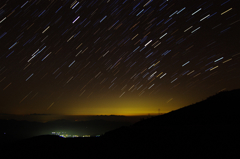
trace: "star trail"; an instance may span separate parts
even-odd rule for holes
[[[0,44],[1,48],[0,61],[0,90],[1,100],[0,113],[22,114],[41,113],[77,115],[108,114],[125,115],[157,113],[159,108],[164,113],[199,101],[220,91],[240,88],[240,14],[239,0],[180,0],[54,0],[7,0],[0,2]]]

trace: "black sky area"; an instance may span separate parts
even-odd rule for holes
[[[165,113],[202,100],[220,91],[240,88],[240,25],[239,0],[180,0],[94,0],[27,0],[7,0],[0,3],[0,113],[13,114],[34,114],[89,115],[136,115],[157,114],[159,109]]]

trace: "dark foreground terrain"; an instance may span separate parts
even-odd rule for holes
[[[59,157],[64,158],[200,158],[239,158],[240,136],[240,117],[238,109],[240,106],[240,90],[229,91],[221,92],[202,101],[197,103],[166,114],[141,121],[129,126],[123,127],[106,133],[102,136],[97,138],[64,138],[48,135],[44,136],[40,136],[18,141],[8,144],[2,149],[4,158],[55,158]]]

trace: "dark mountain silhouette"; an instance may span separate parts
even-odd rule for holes
[[[226,156],[226,158],[235,157],[238,153],[237,147],[240,147],[240,127],[239,129],[240,121],[239,109],[240,105],[240,89],[221,92],[202,101],[171,112],[160,116],[153,117],[149,119],[138,122],[128,127],[124,127],[105,133],[101,138],[111,139],[109,138],[115,139],[116,143],[121,143],[119,147],[124,147],[124,151],[131,151],[128,153],[143,157],[147,157],[164,156],[168,158],[175,157],[182,155],[188,158],[213,158]]]
[[[216,125],[236,125],[240,124],[240,116],[239,112],[240,102],[240,89],[235,89],[237,90],[227,91],[221,92],[202,101],[173,111],[169,113],[162,115],[138,122],[129,127],[122,127],[122,128],[105,133],[105,137],[106,136],[114,135],[115,131],[117,136],[119,135],[116,133],[121,133],[124,128],[132,130],[127,130],[128,134],[133,134],[130,132],[140,129],[157,129],[178,127],[195,126],[199,127],[203,126],[206,127]]]
[[[240,143],[239,131],[240,119],[238,112],[238,108],[240,105],[239,96],[240,98],[240,90],[229,91],[221,92],[202,101],[160,116],[150,118],[136,123],[130,126],[126,126],[106,133],[102,136],[98,138],[73,138],[65,139],[54,136],[40,136],[26,140],[16,142],[9,147],[5,148],[5,152],[8,152],[8,157],[11,158],[24,156],[26,158],[39,158],[64,157],[69,158],[73,157],[78,158],[86,157],[91,158],[238,158]]]

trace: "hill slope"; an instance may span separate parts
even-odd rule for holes
[[[240,117],[238,113],[238,108],[240,105],[240,89],[236,90],[221,92],[202,101],[197,103],[171,112],[166,114],[148,119],[138,122],[131,126],[127,127],[122,127],[116,130],[105,133],[102,137],[108,139],[115,139],[116,146],[120,149],[122,148],[132,154],[142,157],[155,157],[159,155],[169,158],[181,155],[187,158],[212,158],[221,157],[234,158],[238,153],[237,147],[240,147],[240,140],[239,135],[240,131],[239,127],[240,123]]]
[[[150,118],[136,123],[129,127],[125,127],[105,133],[104,137],[110,136],[114,134],[114,132],[119,133],[124,129],[130,129],[133,131],[139,129],[157,129],[179,127],[188,127],[186,126],[195,127],[212,127],[213,125],[217,126],[224,125],[239,125],[240,123],[239,106],[240,108],[240,89],[228,91],[221,92],[206,99],[202,101],[179,109],[166,114]],[[130,131],[125,133],[132,133]]]
[[[192,124],[234,124],[239,123],[240,119],[238,114],[239,110],[240,102],[239,97],[240,99],[240,91],[239,89],[237,90],[227,91],[221,92],[202,101],[195,104],[193,104],[171,112],[161,116],[148,120],[149,123],[156,124],[157,120],[158,120],[158,124],[156,125],[161,125]],[[143,122],[136,123],[135,125],[144,124],[144,120]]]

